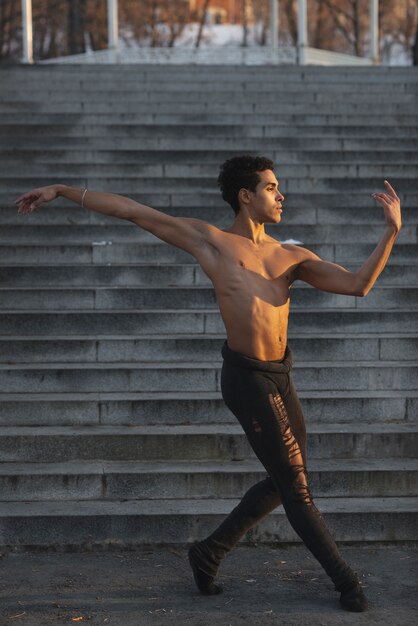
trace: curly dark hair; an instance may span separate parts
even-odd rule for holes
[[[232,208],[237,216],[240,209],[238,198],[238,191],[242,188],[255,192],[257,184],[261,181],[258,172],[267,170],[268,169],[273,170],[274,164],[271,160],[265,157],[246,155],[232,157],[221,164],[220,173],[217,181],[222,193],[222,197]]]

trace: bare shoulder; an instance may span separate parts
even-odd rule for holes
[[[284,242],[281,242],[269,236],[269,240],[276,245],[278,250],[282,250],[287,252],[291,258],[295,260],[295,262],[300,263],[310,259],[318,258],[316,254],[305,248],[297,244],[288,243]]]
[[[281,243],[277,242],[279,250],[278,253],[278,259],[284,256],[284,260],[289,268],[288,272],[289,282],[291,285],[296,280],[300,279],[300,270],[304,263],[310,260],[318,259],[317,255],[309,250],[297,244],[285,243]]]
[[[195,235],[194,240],[194,244],[189,246],[188,251],[193,255],[209,278],[212,278],[216,271],[223,247],[222,243],[223,233],[219,228],[210,223],[203,220],[192,218],[177,218],[182,222],[187,229],[191,229]]]
[[[200,219],[183,217],[179,219],[185,224],[190,226],[201,235],[202,235],[204,239],[215,239],[221,236],[222,231],[217,227],[210,223]]]
[[[281,244],[282,248],[290,252],[295,258],[299,263],[303,262],[307,260],[318,258],[317,255],[308,249],[296,244],[291,244],[285,243]]]

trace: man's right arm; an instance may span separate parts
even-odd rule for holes
[[[19,197],[16,201],[19,206],[19,213],[30,213],[41,205],[58,197],[63,197],[78,204],[83,204],[84,208],[96,211],[103,214],[131,221],[166,242],[182,249],[195,256],[202,265],[207,264],[210,255],[215,253],[212,234],[215,227],[201,220],[190,218],[174,217],[137,202],[129,198],[117,194],[98,192],[62,185],[51,185],[51,186],[35,189]]]

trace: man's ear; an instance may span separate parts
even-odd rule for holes
[[[243,188],[241,188],[238,193],[238,200],[242,202],[244,204],[248,204],[250,201],[251,200],[249,191],[247,189]]]

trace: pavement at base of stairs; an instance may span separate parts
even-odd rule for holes
[[[418,623],[418,595],[416,591],[418,576],[418,543],[406,544],[369,544],[355,545],[339,544],[341,554],[359,575],[371,608],[366,613],[352,613],[340,608],[338,593],[320,565],[303,545],[257,546],[240,545],[222,562],[217,581],[224,586],[224,592],[217,596],[202,596],[195,587],[187,559],[187,546],[139,547],[129,550],[78,552],[2,552],[0,560],[0,626],[40,626],[74,624],[117,626],[241,626],[277,625],[290,626],[329,626],[365,624],[411,626]]]

